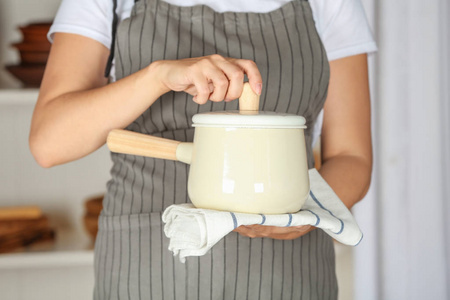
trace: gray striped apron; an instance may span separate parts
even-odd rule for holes
[[[161,213],[169,205],[188,202],[187,189],[188,165],[178,162],[111,153],[113,164],[111,172],[112,179],[108,182],[103,211],[99,220],[99,229],[95,249],[95,281],[94,299],[330,299],[337,299],[333,241],[321,230],[316,230],[298,239],[285,241],[266,238],[251,239],[232,232],[203,257],[189,257],[184,265],[168,251],[168,240],[163,233]],[[121,22],[117,29],[115,48],[116,76],[120,79],[145,67],[156,60],[189,58],[219,53],[223,56],[255,60],[262,74],[263,82],[260,110],[303,115],[307,121],[306,140],[309,168],[314,166],[311,144],[313,126],[326,98],[329,76],[329,66],[325,51],[316,30],[310,6],[307,1],[295,0],[270,13],[217,13],[207,6],[181,7],[172,5],[160,0],[141,0],[136,3],[129,18]],[[190,122],[193,115],[200,112],[237,109],[237,101],[216,103],[210,102],[200,106],[193,102],[191,96],[181,92],[169,92],[159,99],[126,129],[181,141],[192,141],[194,132]]]

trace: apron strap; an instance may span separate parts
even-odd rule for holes
[[[112,37],[111,41],[110,52],[107,63],[104,76],[109,77],[112,66],[112,62],[114,58],[114,53],[116,33],[117,29],[118,17],[116,12],[117,8],[117,0],[113,0],[113,14],[112,33]],[[139,0],[134,0],[135,5]]]
[[[117,8],[117,0],[113,0],[113,13],[112,32],[112,36],[111,41],[110,52],[106,67],[104,77],[109,77],[112,66],[112,62],[114,58],[116,33],[117,29],[118,17],[116,12]]]

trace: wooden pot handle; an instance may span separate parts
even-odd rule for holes
[[[239,109],[241,112],[246,111],[257,111],[259,110],[259,106],[260,96],[253,91],[249,83],[247,82],[245,83],[244,84],[243,91],[239,99]]]
[[[107,141],[108,148],[113,152],[127,154],[173,160],[177,160],[176,153],[176,149],[181,142],[177,141],[148,135],[129,131],[120,129],[115,129],[108,134]]]

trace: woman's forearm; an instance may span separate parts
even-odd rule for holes
[[[321,175],[331,187],[343,202],[349,209],[364,197],[368,190],[370,185],[371,178],[372,164],[368,160],[361,157],[349,155],[339,155],[324,161],[319,171]]]
[[[253,90],[260,95],[262,84],[261,74],[253,61],[242,59],[226,58],[219,55],[214,55],[176,60],[162,60],[153,62],[143,69],[112,84],[106,86],[106,80],[103,75],[109,52],[107,48],[98,42],[80,35],[56,32],[40,90],[40,95],[34,111],[29,141],[32,154],[41,166],[48,167],[78,159],[94,151],[104,144],[110,130],[127,126],[135,120],[162,95],[169,91],[185,92],[194,96],[193,101],[201,105],[209,100],[217,102],[235,100],[242,92],[244,76],[247,75]]]
[[[71,92],[43,101],[38,100],[33,117],[30,133],[30,147],[33,154],[40,165],[44,167],[49,167],[74,160],[93,152],[104,144],[109,131],[115,128],[123,128],[130,124],[162,95],[168,90],[155,79],[155,72],[150,64],[150,66],[134,74],[109,85],[88,90]]]

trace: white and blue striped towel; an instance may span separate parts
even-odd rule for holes
[[[309,169],[310,181],[310,194],[301,210],[297,213],[270,215],[235,213],[196,208],[191,204],[185,204],[173,205],[167,208],[162,215],[162,219],[165,224],[164,229],[166,236],[170,239],[169,248],[175,255],[179,255],[180,261],[184,262],[186,256],[200,256],[205,254],[218,242],[225,236],[240,225],[247,225],[258,224],[284,227],[289,226],[312,225],[322,229],[333,238],[344,244],[355,246],[362,240],[362,234],[353,216],[327,183],[320,175],[316,169]]]

